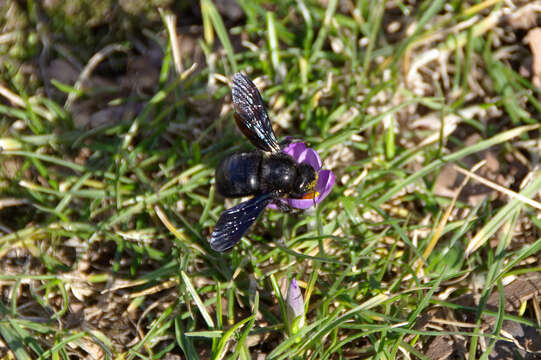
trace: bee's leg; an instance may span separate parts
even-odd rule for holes
[[[288,213],[292,211],[293,209],[290,205],[281,201],[278,201],[274,203],[279,207],[280,211]]]
[[[281,192],[277,191],[274,194],[273,199],[273,203],[278,207],[280,211],[285,212],[290,212],[294,209],[287,203],[282,201],[283,199],[283,195]]]

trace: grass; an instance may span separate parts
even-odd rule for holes
[[[175,18],[167,8],[159,13],[163,22],[145,23],[144,28],[95,39],[84,29],[94,54],[87,57],[52,28],[56,41],[48,44],[49,63],[58,58],[70,64],[69,53],[82,64],[73,82],[52,81],[49,95],[45,91],[34,44],[4,42],[3,46],[23,46],[1,66],[0,151],[0,355],[9,358],[125,358],[249,359],[262,357],[270,359],[426,358],[432,340],[448,334],[467,350],[453,349],[456,358],[486,358],[498,343],[504,318],[539,329],[539,315],[530,296],[522,299],[522,309],[504,308],[508,279],[532,276],[539,272],[540,229],[539,211],[523,198],[535,200],[541,188],[538,166],[539,148],[531,145],[539,137],[539,91],[518,70],[529,49],[517,39],[522,33],[501,20],[511,10],[504,1],[462,1],[386,2],[363,0],[354,3],[329,0],[326,6],[304,0],[282,3],[238,0],[243,17],[234,18],[209,0],[199,2],[200,18],[194,13]],[[211,251],[207,238],[222,211],[237,201],[224,200],[214,190],[214,167],[225,154],[249,147],[234,126],[228,81],[236,71],[245,71],[260,88],[279,137],[290,136],[304,139],[321,154],[326,168],[333,170],[338,180],[330,196],[314,210],[289,214],[267,210],[233,251],[223,254]],[[442,196],[441,185],[452,163],[468,170],[483,159],[480,175],[509,189],[508,195],[480,187],[471,179],[454,195]],[[304,293],[306,324],[292,335],[287,324],[285,291],[290,280],[296,277]],[[450,324],[438,323],[432,312],[443,309]],[[196,31],[166,24],[196,21]],[[154,68],[150,50],[158,48],[160,63]],[[32,28],[43,21],[30,15],[24,22]],[[24,66],[34,66],[36,79],[22,73]],[[468,304],[455,301],[469,295],[481,300]],[[486,305],[493,293],[498,300],[496,310]],[[129,69],[131,60],[145,64],[136,72]],[[147,75],[153,80],[150,86],[142,82]],[[180,34],[181,45],[170,42]],[[421,325],[426,316],[433,326]]]

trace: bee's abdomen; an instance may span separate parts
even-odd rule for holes
[[[263,155],[261,152],[255,151],[253,152],[234,153],[226,157],[217,165],[215,178],[216,180],[216,188],[221,195],[227,197],[240,197],[259,194],[260,192],[259,171]]]

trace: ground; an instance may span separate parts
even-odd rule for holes
[[[475,359],[540,358],[540,219],[541,1],[419,1],[335,0],[274,2],[235,0],[167,1],[11,1],[0,3],[0,131],[0,355],[5,358],[328,359]],[[229,79],[240,70],[252,79],[261,92],[279,141],[288,136],[300,139],[319,152],[325,170],[332,170],[337,179],[331,194],[314,208],[288,213],[267,209],[232,252],[216,253],[207,241],[220,214],[240,200],[222,198],[214,189],[214,167],[227,153],[252,147],[235,126]],[[292,323],[287,290],[295,278],[303,298],[301,318]]]

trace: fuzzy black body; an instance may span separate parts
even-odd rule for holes
[[[233,198],[255,195],[260,195],[265,193],[284,194],[292,194],[296,193],[296,186],[299,182],[301,177],[304,178],[304,173],[300,166],[296,163],[292,157],[284,153],[272,153],[268,155],[260,151],[233,153],[222,160],[216,170],[216,186],[218,191],[222,196]],[[315,177],[315,173],[312,168],[312,176],[308,175],[308,181],[312,181]]]

